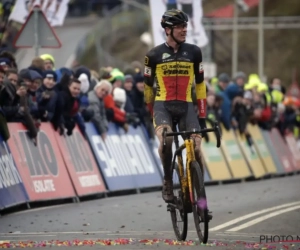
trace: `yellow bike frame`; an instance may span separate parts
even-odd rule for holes
[[[186,201],[189,190],[190,200],[193,205],[194,202],[192,193],[191,169],[190,171],[191,162],[195,161],[194,142],[192,139],[185,139],[183,144],[179,147],[181,153],[183,149],[186,149],[186,158],[187,156],[186,165],[186,173],[185,173],[183,164],[183,160],[181,155],[177,155],[178,167],[179,169],[180,181],[183,191],[184,198]]]

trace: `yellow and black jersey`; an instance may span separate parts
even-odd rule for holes
[[[202,54],[200,49],[198,46],[186,43],[181,44],[177,52],[166,43],[164,43],[150,50],[145,57],[145,66],[144,70],[145,86],[145,102],[148,104],[154,101],[170,101],[177,100],[181,101],[192,102],[192,86],[195,80],[196,86],[196,95],[198,102],[199,110],[203,114],[200,116],[205,116],[206,102],[206,86],[204,82],[204,75],[202,61]],[[153,95],[153,88],[155,77],[157,80],[157,88],[155,98]]]

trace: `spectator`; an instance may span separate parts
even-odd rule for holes
[[[85,67],[81,66],[77,68],[75,72],[75,76],[81,83],[81,90],[79,98],[80,104],[79,112],[81,113],[83,118],[86,122],[90,121],[93,115],[92,111],[88,111],[87,109],[89,105],[88,94],[88,92],[90,89],[91,73],[89,69]]]
[[[126,101],[125,105],[124,110],[129,113],[133,113],[134,111],[134,107],[132,103],[132,97],[133,81],[133,77],[130,75],[125,75],[125,81],[123,87],[125,91],[126,95]]]
[[[221,120],[225,128],[228,130],[231,128],[231,116],[231,102],[225,90],[227,87],[230,81],[229,75],[225,73],[221,73],[223,74],[220,74],[218,79],[218,83],[215,87],[215,93],[219,95],[222,99],[223,100],[221,108]]]
[[[44,70],[55,70],[55,61],[53,56],[49,54],[44,54],[39,57],[44,60]]]
[[[88,110],[92,110],[94,115],[93,116],[91,121],[92,121],[101,136],[103,140],[105,140],[108,129],[108,121],[107,121],[105,109],[103,100],[107,95],[111,93],[112,89],[112,87],[109,81],[105,80],[101,80],[94,88],[94,90],[93,90],[88,93],[89,105]]]
[[[143,124],[146,128],[146,130],[148,133],[149,138],[154,139],[154,131],[150,115],[144,103],[144,76],[140,73],[139,73],[134,76],[134,85],[132,91],[132,103],[134,107],[134,111],[137,115],[139,119],[141,124]]]
[[[0,60],[4,60],[5,62],[5,66],[4,64],[5,68],[3,69],[7,70],[9,68],[13,68],[18,69],[16,61],[14,56],[11,52],[7,51],[2,51],[0,54]]]
[[[128,129],[128,125],[126,121],[126,112],[122,110],[117,106],[115,102],[112,94],[109,94],[104,98],[104,103],[106,111],[106,113],[108,121],[110,121],[114,122],[125,129],[126,132]],[[111,71],[108,76],[108,74],[109,70],[104,73],[105,77],[112,83],[112,92],[113,94],[114,88],[123,86],[122,85],[122,81],[123,77],[122,72],[116,69],[117,70]]]
[[[66,75],[70,78],[72,78],[74,74],[74,72],[70,69],[65,67],[61,67],[63,68],[58,69],[55,71],[57,76],[57,82],[60,82],[62,77],[65,75]]]
[[[115,103],[115,104],[120,110],[125,111],[126,97],[126,93],[124,89],[117,87],[118,88],[114,88],[113,93],[113,99]]]
[[[61,97],[61,104],[62,116],[64,124],[64,126],[67,130],[67,134],[68,136],[72,135],[74,129],[75,127],[77,123],[83,135],[85,135],[85,127],[84,122],[80,114],[79,115],[80,101],[79,99],[80,95],[81,83],[78,79],[74,78],[70,79],[67,86],[63,86],[61,91],[59,93]]]
[[[100,78],[99,74],[95,71],[93,70],[89,71],[91,72],[91,76],[90,85],[89,91],[93,90],[94,88],[97,84]]]
[[[17,86],[18,82],[18,74],[17,70],[13,69],[8,69],[5,74],[6,77],[9,81],[11,83],[16,86]]]
[[[234,77],[234,81],[225,88],[225,90],[224,90],[230,101],[233,101],[235,97],[242,96],[243,96],[244,86],[246,78],[246,76],[244,72],[237,72],[235,76]],[[227,79],[226,79],[227,81],[229,80]]]
[[[45,70],[44,67],[44,60],[39,57],[37,57],[33,59],[31,65],[27,68],[33,70],[34,70],[40,74],[41,75],[43,75],[43,71]]]
[[[46,115],[46,112],[42,107],[38,106],[37,97],[37,91],[40,87],[42,83],[43,77],[37,72],[33,70],[29,70],[29,73],[31,77],[30,81],[26,83],[28,83],[27,98],[28,96],[28,104],[30,112],[30,113],[35,120],[35,121],[38,127],[40,123],[42,118]]]
[[[58,101],[58,96],[54,89],[57,77],[55,72],[51,70],[48,70],[44,72],[43,78],[43,82],[42,86],[38,89],[36,94],[37,96],[37,102],[39,109],[42,114],[40,118],[42,122],[52,121]]]
[[[10,68],[9,63],[10,65],[10,60],[7,58],[4,57],[0,58],[0,65],[5,71],[9,69]]]

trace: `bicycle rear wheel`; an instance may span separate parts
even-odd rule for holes
[[[194,161],[191,164],[191,173],[193,196],[194,203],[193,206],[193,213],[195,225],[198,237],[199,237],[200,242],[206,244],[208,240],[209,226],[208,210],[207,203],[204,181],[202,176],[202,172],[198,162]],[[201,226],[203,226],[202,230]]]
[[[171,216],[172,224],[177,240],[182,241],[183,241],[187,238],[188,218],[187,213],[184,204],[184,200],[182,186],[180,180],[180,178],[178,166],[176,162],[174,165],[173,163],[173,191],[175,204],[169,204],[169,209]]]

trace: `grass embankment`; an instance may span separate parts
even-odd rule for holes
[[[265,73],[269,79],[275,76],[282,78],[285,85],[290,85],[292,78],[292,70],[300,65],[300,30],[296,29],[265,30]],[[140,41],[140,37],[143,27],[145,32],[150,24],[140,26],[137,33],[137,28],[127,29],[124,33],[124,26],[129,27],[125,21],[131,21],[130,26],[137,24],[136,19],[129,17],[121,19],[117,16],[113,18],[113,29],[106,29],[105,39],[102,39],[102,45],[110,55],[114,57],[115,61],[123,61],[122,65],[129,63],[134,60],[143,61],[144,56],[149,48]],[[239,70],[249,73],[258,73],[258,32],[255,30],[241,30],[239,33]],[[231,45],[232,31],[214,31],[213,47],[214,53],[213,58],[217,65],[218,73],[225,72],[231,73]],[[265,0],[265,16],[295,16],[300,14],[300,0]],[[82,62],[92,68],[97,70],[101,66],[105,65],[105,60],[97,64],[96,48],[92,45]],[[203,2],[205,14],[215,9],[226,5],[232,3],[232,0],[212,0]],[[258,16],[258,8],[254,8],[247,13],[240,16]],[[124,36],[115,36],[121,32]]]
[[[300,67],[300,45],[300,29],[279,29],[277,30],[265,30],[265,48],[265,73],[269,80],[273,77],[279,77],[283,79],[283,83],[287,86],[291,83],[293,69]],[[243,30],[239,32],[239,70],[243,70],[247,73],[258,73],[258,30]],[[216,31],[215,35],[214,50],[215,48],[214,59],[218,67],[218,72],[227,72],[231,73],[231,53],[232,31]],[[280,0],[266,0],[265,11],[265,16],[299,16],[300,12],[300,0],[285,0],[284,2]],[[241,16],[258,16],[258,8],[254,8],[248,13]]]

